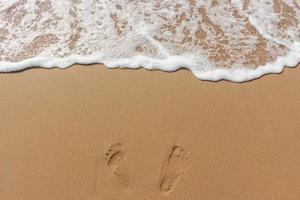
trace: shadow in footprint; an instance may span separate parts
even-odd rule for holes
[[[130,185],[129,176],[125,165],[124,162],[126,158],[126,156],[125,152],[121,143],[118,143],[111,145],[106,154],[105,153],[105,158],[107,166],[111,169],[112,173],[113,176],[119,186],[123,189],[129,189]]]
[[[181,147],[177,145],[172,147],[163,165],[162,170],[160,181],[160,191],[165,194],[170,194],[173,192],[175,185],[179,178],[185,171],[187,168],[189,160],[189,158],[186,151]]]

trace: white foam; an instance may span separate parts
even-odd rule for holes
[[[181,68],[188,68],[198,79],[217,81],[223,79],[238,82],[246,81],[258,78],[265,74],[281,72],[285,66],[294,68],[300,61],[300,3],[292,0],[282,0],[276,5],[273,0],[257,1],[252,0],[247,4],[244,0],[219,1],[217,5],[212,1],[200,0],[190,1],[184,0],[142,1],[106,0],[88,0],[84,1],[64,0],[46,0],[42,2],[35,0],[5,0],[0,2],[0,72],[8,72],[17,71],[32,67],[39,67],[50,68],[55,67],[64,68],[77,64],[84,64],[103,63],[110,68],[145,68],[151,70],[175,71]],[[259,50],[268,55],[267,62],[260,59]],[[281,22],[286,22],[288,26],[278,26]],[[248,28],[250,23],[254,30]]]

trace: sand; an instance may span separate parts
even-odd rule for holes
[[[115,200],[156,200],[165,199],[184,200],[300,200],[300,68],[290,69],[279,75],[269,75],[257,80],[241,84],[222,81],[217,83],[196,80],[190,72],[181,70],[174,73],[150,72],[143,70],[110,70],[98,65],[92,66],[78,66],[63,70],[33,69],[18,73],[0,74],[0,161],[0,199],[11,200]]]

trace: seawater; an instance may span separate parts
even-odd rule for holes
[[[151,70],[157,69],[165,71],[174,71],[181,68],[188,68],[198,79],[215,81],[223,79],[238,82],[248,81],[269,73],[280,73],[285,66],[294,67],[300,62],[300,0],[294,0],[150,0],[144,1],[138,0],[2,0],[0,3],[0,72],[10,72],[38,66],[48,68],[56,67],[65,68],[77,63],[82,64],[103,63],[110,68],[145,68]]]

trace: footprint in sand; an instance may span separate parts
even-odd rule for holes
[[[179,178],[185,171],[187,168],[188,163],[189,159],[186,151],[181,147],[176,145],[172,147],[164,163],[162,170],[162,175],[160,181],[160,191],[165,194],[170,194],[173,192],[175,185]]]
[[[123,189],[128,189],[130,185],[129,182],[129,178],[126,167],[125,168],[124,162],[126,158],[126,156],[125,152],[121,143],[117,143],[112,145],[111,145],[106,154],[105,153],[105,158],[107,166],[110,168],[115,179],[119,186]]]

